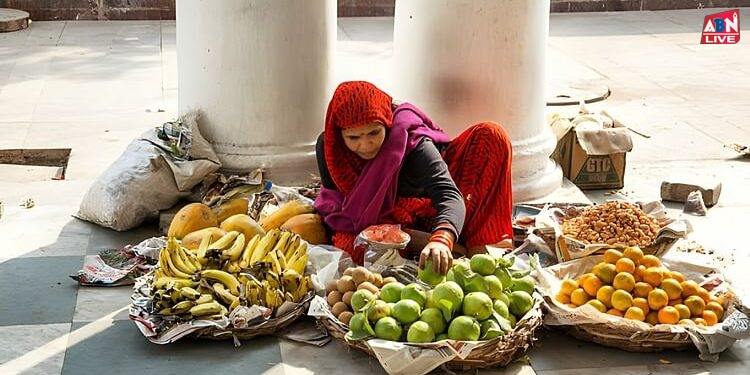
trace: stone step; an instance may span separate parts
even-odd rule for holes
[[[0,32],[11,32],[21,30],[27,28],[29,24],[29,13],[21,10],[6,8],[0,8]]]

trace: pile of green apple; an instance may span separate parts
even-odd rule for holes
[[[384,284],[378,295],[366,289],[357,290],[351,297],[351,307],[354,313],[349,322],[348,338],[355,340],[375,337],[387,340],[414,343],[427,343],[446,339],[466,341],[489,340],[512,331],[516,324],[534,305],[533,292],[535,284],[529,270],[513,269],[513,259],[495,258],[487,254],[476,254],[471,259],[463,258],[456,260],[445,276],[433,272],[430,260],[419,272],[418,278],[433,288],[426,288],[418,283],[403,284],[399,282]]]

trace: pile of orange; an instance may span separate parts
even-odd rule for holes
[[[557,301],[573,308],[588,304],[603,313],[640,321],[644,321],[650,324],[675,324],[711,326],[722,320],[725,307],[722,300],[712,295],[695,281],[686,279],[681,272],[670,270],[662,264],[659,258],[653,255],[645,255],[639,247],[628,247],[620,251],[616,249],[609,249],[604,253],[603,260],[592,267],[590,271],[574,279],[567,278],[562,281],[561,289],[555,297]]]

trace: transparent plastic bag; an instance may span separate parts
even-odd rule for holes
[[[410,240],[410,236],[405,232],[401,230],[400,225],[388,224],[372,225],[359,233],[354,242],[355,249],[364,248],[364,266],[371,271],[379,273],[389,267],[405,265],[406,261],[401,255],[399,250],[405,249]]]

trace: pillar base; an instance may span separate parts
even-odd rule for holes
[[[522,202],[545,196],[553,192],[562,185],[562,171],[559,165],[553,161],[549,157],[556,147],[556,139],[548,132],[543,132],[535,137],[513,142],[513,161],[512,170],[514,202]]]
[[[245,146],[239,147],[230,145],[214,144],[213,146],[222,161],[222,171],[226,173],[237,174],[247,173],[258,168],[264,168],[264,178],[274,181],[274,183],[285,186],[302,186],[310,183],[312,174],[318,175],[318,171],[314,145],[294,147],[290,146],[275,146],[253,147]]]

